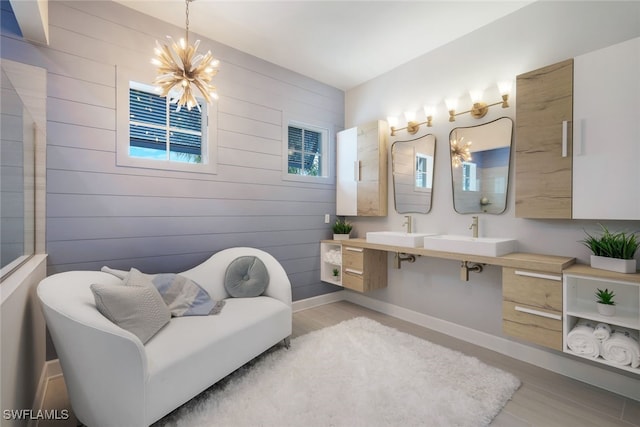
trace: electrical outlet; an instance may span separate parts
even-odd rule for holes
[[[325,224],[329,224],[330,222],[330,214],[325,214],[324,221]]]

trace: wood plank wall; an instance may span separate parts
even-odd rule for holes
[[[333,286],[320,282],[319,240],[331,237],[330,226],[324,223],[324,213],[335,215],[335,183],[310,183],[283,179],[282,143],[284,117],[330,125],[331,153],[335,153],[335,132],[344,128],[344,93],[338,90],[213,41],[202,38],[201,49],[211,49],[223,64],[215,82],[219,89],[217,174],[209,175],[116,166],[116,67],[154,72],[150,60],[155,42],[168,34],[178,39],[185,29],[153,19],[113,2],[89,1],[49,2],[50,46],[30,44],[2,28],[2,57],[46,68],[48,72],[47,123],[47,252],[49,256],[48,274],[77,269],[98,269],[104,265],[125,269],[135,267],[147,272],[178,272],[196,265],[221,249],[236,246],[252,246],[266,250],[282,263],[292,282],[294,301],[336,290]]]

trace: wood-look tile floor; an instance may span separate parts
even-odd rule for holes
[[[293,338],[355,317],[364,316],[388,326],[475,357],[486,363],[512,373],[522,380],[522,385],[491,425],[498,427],[579,427],[640,426],[640,402],[636,401],[554,373],[503,355],[416,325],[345,301],[341,301],[297,312],[293,315]],[[44,409],[70,409],[63,377],[58,377],[49,382],[45,399]],[[38,427],[64,427],[77,425],[73,416],[67,421],[40,421]]]

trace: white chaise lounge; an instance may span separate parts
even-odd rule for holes
[[[198,283],[215,300],[226,300],[220,314],[205,316],[175,317],[145,344],[135,335],[111,322],[98,311],[90,287],[93,283],[118,284],[122,281],[112,274],[94,271],[72,271],[52,275],[39,284],[37,292],[61,364],[73,411],[79,421],[90,427],[125,427],[148,426],[274,345],[289,338],[292,329],[291,286],[284,269],[269,253],[253,248],[232,248],[218,252],[202,264],[180,274]],[[255,256],[263,262],[269,274],[269,284],[262,296],[247,298],[230,298],[224,286],[225,272],[231,261],[242,256]]]

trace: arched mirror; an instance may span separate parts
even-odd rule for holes
[[[453,202],[455,211],[461,214],[477,213],[502,214],[506,209],[513,122],[510,118],[504,117],[479,126],[454,128],[450,134],[450,148],[453,190]]]
[[[434,169],[435,147],[436,137],[430,134],[411,140],[394,142],[391,149],[395,208],[398,213],[428,213],[431,209]]]

